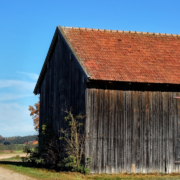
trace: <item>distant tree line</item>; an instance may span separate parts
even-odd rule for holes
[[[38,139],[37,135],[22,136],[6,137],[8,138],[2,137],[0,134],[0,143],[5,145],[14,144],[24,144],[26,142],[37,140],[38,140],[37,137]]]

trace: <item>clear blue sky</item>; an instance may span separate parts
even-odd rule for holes
[[[169,1],[165,0],[130,0],[126,1],[122,0],[69,0],[65,1],[59,0],[30,0],[7,0],[5,1],[1,0],[0,3],[0,135],[4,136],[25,135],[37,134],[33,129],[33,123],[32,119],[29,115],[28,106],[33,105],[38,101],[38,96],[33,95],[33,90],[38,76],[40,72],[55,30],[56,26],[80,27],[106,29],[119,30],[125,30],[162,33],[180,34],[180,0],[174,0]]]

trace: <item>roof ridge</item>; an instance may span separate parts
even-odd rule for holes
[[[180,37],[180,34],[169,34],[163,33],[145,32],[139,31],[141,32],[133,31],[128,31],[112,30],[102,29],[86,28],[74,27],[70,27],[62,26],[62,28],[67,29],[75,29],[80,30],[95,31],[99,31],[106,32],[104,31],[111,32],[123,33],[136,34],[141,34],[145,35],[146,34],[160,36],[169,36]]]

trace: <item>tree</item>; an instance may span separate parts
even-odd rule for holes
[[[34,129],[37,130],[39,129],[39,115],[40,105],[40,101],[37,101],[39,102],[34,105],[36,107],[34,108],[33,106],[29,106],[30,116],[32,116],[34,124]]]

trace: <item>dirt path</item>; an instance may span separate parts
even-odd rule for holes
[[[3,159],[9,158],[19,155],[21,157],[26,156],[26,153],[17,153],[19,154],[15,153],[17,154],[0,154],[0,160]],[[0,178],[0,180],[1,180],[1,179]]]
[[[26,176],[12,171],[4,168],[0,167],[0,180],[36,180],[32,178]],[[26,154],[25,153],[22,153],[18,154],[0,154],[0,160],[7,158],[10,158],[15,156],[18,155],[22,157],[22,156],[26,156]]]
[[[14,172],[10,170],[8,170],[4,168],[0,167],[0,180],[36,180],[34,179],[21,174]]]

